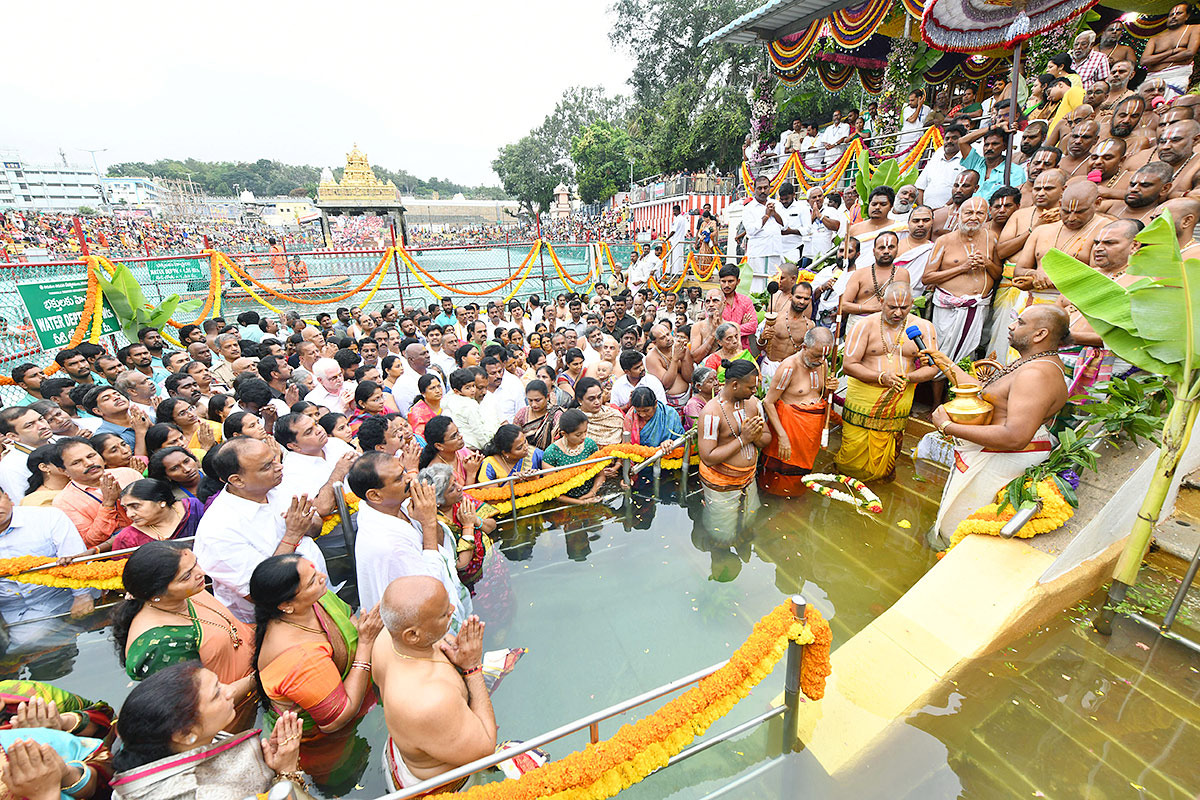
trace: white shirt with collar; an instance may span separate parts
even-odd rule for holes
[[[444,374],[448,377],[450,373],[457,369],[457,365],[452,355],[448,354],[440,350],[436,353],[431,351],[430,356],[432,364],[441,368]]]
[[[337,413],[346,413],[346,404],[340,394],[336,395],[330,393],[323,387],[318,382],[314,389],[305,395],[304,400],[326,408]],[[348,383],[343,383],[343,391],[353,392],[353,387]]]
[[[7,529],[0,532],[0,558],[12,558],[29,555],[55,557],[80,554],[85,546],[75,526],[63,511],[53,508],[35,508],[15,506]],[[34,619],[65,611],[70,605],[74,596],[99,595],[94,589],[66,589],[20,582],[8,579],[0,579],[0,610],[6,622],[11,624],[24,618]]]
[[[783,219],[783,228],[798,230],[803,233],[781,235],[781,253],[788,258],[795,258],[794,254],[802,245],[806,245],[811,226],[811,211],[808,201],[795,198],[789,207],[779,202],[776,207]]]
[[[250,578],[255,568],[264,560],[272,556],[286,533],[286,525],[282,516],[267,503],[259,503],[234,495],[226,488],[215,497],[199,523],[193,548],[198,562],[212,580],[214,594],[240,620],[251,624],[254,620],[254,606],[248,599]],[[314,540],[305,536],[294,551],[313,562],[321,573],[328,571],[324,557]]]
[[[423,549],[423,538],[418,523],[378,511],[364,501],[360,505],[357,519],[358,533],[355,544],[355,559],[360,607],[369,610],[381,601],[385,588],[396,578],[412,576],[430,576],[442,582],[454,607],[451,629],[455,632],[472,612],[470,595],[457,576],[455,539],[448,529],[441,525],[442,538],[436,551]],[[411,512],[411,501],[406,501],[402,508],[406,515]]]
[[[450,391],[444,394],[441,405],[442,413],[453,420],[463,437],[466,446],[481,451],[491,439],[498,425],[489,425],[481,406],[476,400]]]
[[[783,250],[781,232],[783,226],[772,216],[763,221],[766,211],[766,205],[759,202],[752,196],[744,205],[742,213],[742,222],[747,234],[746,256],[751,258],[780,255]],[[781,205],[775,200],[776,211]],[[768,203],[773,202],[768,198]]]
[[[833,247],[833,240],[835,236],[844,238],[848,227],[848,220],[844,211],[840,208],[835,208],[826,204],[820,211],[816,218],[812,220],[809,241],[811,248],[810,257],[816,259],[828,252]],[[823,223],[822,219],[836,221],[838,226],[836,230],[830,229]]]
[[[268,492],[268,503],[280,514],[287,511],[294,496],[307,495],[312,501],[328,480],[338,460],[346,453],[358,455],[353,447],[340,439],[330,436],[325,444],[322,456],[312,456],[284,449],[282,457],[282,467],[283,475],[280,485]]]
[[[410,367],[406,366],[404,373],[396,380],[392,388],[392,396],[400,412],[406,415],[419,394],[417,383],[422,376]]]
[[[524,404],[524,386],[518,378],[505,370],[500,385],[495,391],[488,393],[481,405],[486,412],[490,412],[498,424],[511,423],[517,412]]]
[[[660,402],[666,403],[666,394],[662,382],[655,376],[647,372],[641,378],[636,385],[631,383],[627,375],[623,374],[614,381],[611,396],[611,402],[623,411],[630,407],[632,393],[634,389],[643,386],[650,388]]]
[[[30,448],[23,444],[11,443],[6,453],[0,459],[0,489],[12,499],[14,505],[18,505],[27,492],[29,480],[32,473],[27,464],[29,453],[35,448]]]
[[[944,147],[938,149],[927,163],[915,182],[916,187],[923,192],[923,203],[935,210],[946,205],[950,200],[955,179],[964,169],[961,151],[952,158],[946,158]]]

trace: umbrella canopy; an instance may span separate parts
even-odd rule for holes
[[[937,49],[954,52],[971,52],[998,47],[1012,48],[1017,43],[1057,26],[1081,14],[1095,4],[1097,0],[964,0],[928,0],[924,8],[921,25],[922,38],[931,46]]]

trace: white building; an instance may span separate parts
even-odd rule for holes
[[[70,165],[35,165],[16,160],[2,160],[0,164],[0,209],[30,210],[52,212],[73,212],[84,206],[99,209],[104,203],[99,191],[100,179],[92,168]]]
[[[156,210],[160,196],[160,190],[153,180],[143,177],[106,177],[102,179],[102,184],[109,203],[115,206],[121,205]]]

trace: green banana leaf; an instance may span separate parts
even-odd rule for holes
[[[100,273],[97,269],[95,275],[103,296],[108,302],[118,320],[133,318],[133,308],[126,295]]]
[[[1108,348],[1120,357],[1141,368],[1179,382],[1183,382],[1186,355],[1200,328],[1200,259],[1182,259],[1170,214],[1162,214],[1135,237],[1141,246],[1130,258],[1127,273],[1145,278],[1128,287],[1122,287],[1098,273],[1089,266],[1053,249],[1042,259],[1041,266],[1062,294],[1084,315]]]

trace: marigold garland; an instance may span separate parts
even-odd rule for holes
[[[337,528],[341,523],[341,517],[339,512],[335,511],[329,516],[324,518],[321,529],[317,536],[325,535]],[[359,499],[348,491],[344,496],[349,513],[353,514],[356,513],[359,507]]]
[[[30,555],[0,560],[0,577],[25,583],[65,588],[123,589],[121,577],[126,559],[113,559],[89,561],[33,572],[26,571],[56,562],[56,558]]]
[[[1056,530],[1074,516],[1074,510],[1064,498],[1052,477],[1041,479],[1037,486],[1039,496],[1043,502],[1043,508],[1014,534],[1019,538],[1030,538],[1036,535]],[[958,524],[951,538],[950,549],[957,545],[962,539],[971,534],[999,535],[1002,528],[1014,516],[1015,510],[1009,505],[1004,512],[998,512],[999,504],[995,502],[978,509]]]
[[[626,789],[660,768],[729,711],[769,674],[786,652],[788,640],[804,645],[801,688],[813,700],[823,697],[829,662],[830,628],[817,610],[809,604],[803,624],[795,619],[789,604],[782,604],[758,621],[749,637],[722,668],[700,681],[696,686],[638,722],[622,726],[614,736],[531,771],[519,778],[476,786],[463,794],[465,800],[506,800],[547,797],[565,800],[602,800]]]

